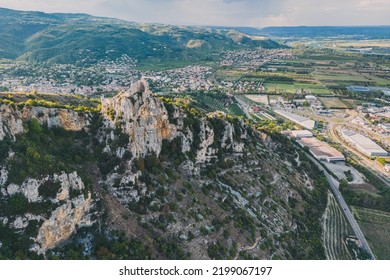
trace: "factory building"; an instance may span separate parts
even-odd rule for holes
[[[297,139],[305,138],[309,138],[313,137],[313,133],[307,130],[288,130],[286,131],[282,131],[282,135],[283,134],[292,138]]]
[[[317,101],[317,97],[313,95],[306,95],[305,98],[307,101],[313,103],[311,102],[316,102]]]
[[[310,119],[293,113],[283,110],[275,110],[275,113],[307,129],[311,130],[315,128],[316,123],[315,121]]]
[[[369,157],[382,156],[388,156],[388,152],[386,151],[373,141],[369,138],[361,134],[354,132],[355,131],[343,130],[342,133],[343,138],[355,147],[356,149],[364,154]]]
[[[325,161],[330,162],[345,161],[345,158],[343,154],[336,149],[332,147],[328,144],[315,138],[302,138],[298,140],[297,141],[297,142],[300,146],[309,148],[310,152],[316,159]]]

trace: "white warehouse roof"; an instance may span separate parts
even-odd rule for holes
[[[343,131],[342,133],[344,137],[345,138],[353,144],[362,152],[369,156],[387,156],[388,152],[386,151],[373,141],[369,138],[361,134],[357,133],[353,131]]]
[[[306,95],[305,98],[307,100],[317,100],[317,97],[313,95]]]
[[[291,133],[292,137],[297,138],[308,138],[313,137],[313,135],[310,131],[306,130],[295,130],[291,131]]]
[[[281,116],[294,122],[309,130],[314,129],[315,125],[315,121],[305,117],[292,113],[288,111],[282,110],[275,110],[275,114],[276,113]]]

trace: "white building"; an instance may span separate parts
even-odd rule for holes
[[[292,131],[291,132],[291,136],[298,139],[303,138],[309,138],[313,137],[313,136],[312,132],[311,132],[307,130],[294,130]]]
[[[344,130],[342,133],[343,138],[353,145],[355,148],[364,154],[369,157],[380,156],[388,156],[388,152],[386,151],[373,141],[369,138],[365,136],[355,132],[354,131]]]
[[[379,126],[383,131],[383,133],[388,134],[390,134],[390,124],[386,123],[388,124],[379,124]]]
[[[311,130],[315,128],[316,123],[315,121],[310,119],[293,113],[283,110],[275,110],[275,113],[291,121],[296,123],[305,128]]]
[[[309,138],[313,137],[313,134],[308,130],[286,130],[281,132],[282,134],[287,136],[291,138],[298,139],[305,138]]]
[[[316,138],[304,138],[297,140],[298,144],[303,147],[308,147],[310,151],[310,152],[316,159],[325,161],[330,162],[345,161],[345,158],[343,154],[336,149],[332,147],[328,144],[319,140]]]
[[[313,102],[317,101],[317,98],[313,95],[306,95],[305,98],[308,102]]]

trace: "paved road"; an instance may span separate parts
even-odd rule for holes
[[[343,211],[354,232],[360,243],[365,250],[371,254],[373,260],[375,257],[359,226],[344,199],[339,190],[339,182],[329,174],[319,162],[309,155],[308,154],[309,159],[318,166],[319,169],[323,171],[330,186],[332,190],[334,195]]]
[[[250,107],[246,102],[236,95],[235,98],[237,102],[238,102],[240,106],[243,110],[246,116],[247,116],[250,120],[251,116],[249,112],[249,109]]]

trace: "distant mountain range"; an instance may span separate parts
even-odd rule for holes
[[[246,27],[182,27],[158,24],[143,24],[108,18],[96,17],[85,14],[70,14],[17,11],[8,9],[0,8],[0,58],[25,60],[35,62],[42,62],[91,64],[103,59],[114,60],[124,55],[128,56],[136,60],[141,64],[172,62],[184,62],[211,61],[218,58],[218,53],[225,50],[229,50],[258,47],[269,48],[277,48],[284,47],[271,39],[262,39],[256,35],[276,37],[326,37],[345,36],[363,39],[377,39],[390,38],[390,26],[341,27],[268,27],[261,29]]]
[[[156,24],[142,24],[115,19],[96,17],[85,14],[48,14],[40,12],[26,12],[0,8],[0,34],[1,38],[0,51],[0,58],[21,59],[38,62],[75,63],[92,63],[102,59],[115,59],[125,54],[140,61],[157,62],[168,60],[190,61],[205,60],[213,60],[213,54],[225,50],[249,47],[280,48],[279,44],[271,40],[261,40],[255,39],[239,31],[224,29],[216,29],[204,27],[180,27]]]
[[[280,26],[260,28],[248,27],[226,27],[220,26],[210,27],[217,30],[224,29],[230,29],[249,35],[280,37],[284,38],[289,37],[303,38],[306,37],[316,38],[321,37],[336,37],[338,36],[349,37],[357,39],[390,39],[390,26],[383,25],[385,26]]]
[[[261,29],[259,29],[257,33],[250,29],[251,34],[279,37],[310,37],[314,38],[323,37],[329,37],[346,36],[358,39],[390,39],[390,26],[298,26],[294,27],[268,27]]]

